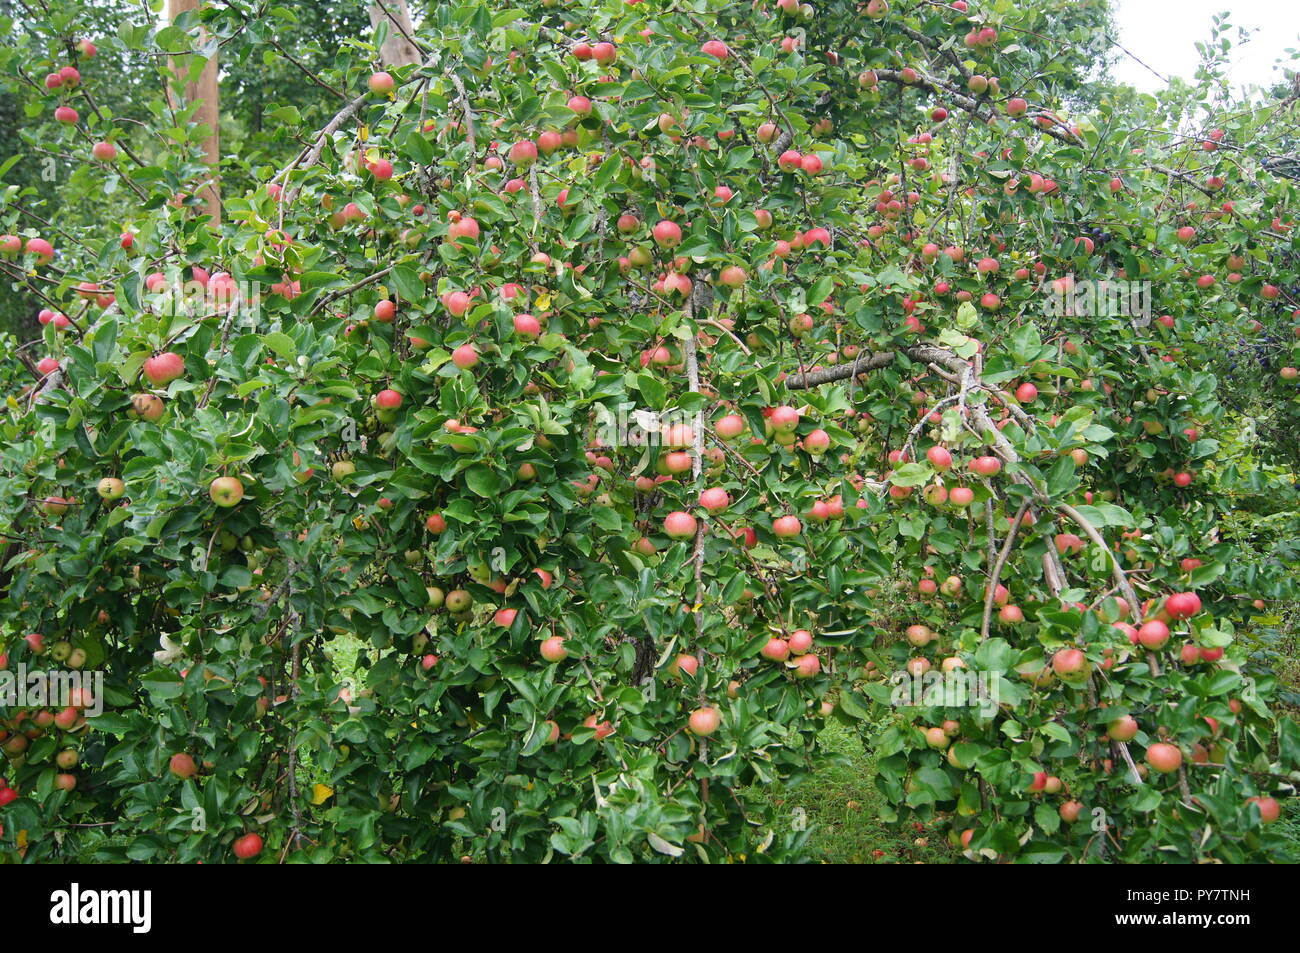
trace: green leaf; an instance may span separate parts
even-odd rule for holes
[[[501,481],[495,472],[483,465],[475,465],[465,471],[464,478],[467,487],[477,495],[486,498],[490,498],[496,495],[501,486]]]
[[[293,339],[283,332],[272,332],[260,336],[261,341],[278,356],[287,361],[292,362],[297,358],[297,347]]]
[[[407,265],[396,265],[390,273],[390,277],[394,286],[405,301],[416,302],[423,300],[426,296],[425,287],[420,278],[419,273],[414,267]]]

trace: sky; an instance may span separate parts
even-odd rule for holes
[[[1229,11],[1234,44],[1228,80],[1234,91],[1249,83],[1265,85],[1283,75],[1274,68],[1277,58],[1289,59],[1286,49],[1300,50],[1300,0],[1116,0],[1121,45],[1162,77],[1177,75],[1192,81],[1199,57],[1194,43],[1209,40],[1213,14]],[[1115,78],[1150,93],[1165,87],[1165,83],[1134,59],[1121,53],[1113,71]],[[1238,49],[1235,28],[1254,29],[1250,42]],[[1300,68],[1298,60],[1290,68]]]

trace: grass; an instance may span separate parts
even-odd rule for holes
[[[837,722],[831,722],[818,738],[826,750],[840,757],[841,763],[828,765],[794,788],[754,788],[746,793],[750,799],[787,809],[803,808],[813,832],[809,841],[810,859],[827,864],[896,863],[963,863],[962,854],[948,845],[946,831],[936,824],[933,830],[894,826],[881,821],[878,812],[883,799],[875,788],[872,756],[864,749],[861,738]],[[1300,815],[1290,809],[1273,829],[1290,843],[1292,857],[1300,857]]]
[[[879,818],[883,798],[874,786],[874,764],[860,737],[839,723],[831,722],[818,739],[826,750],[840,757],[840,762],[826,766],[794,788],[756,788],[747,793],[750,798],[786,809],[803,808],[812,831],[809,843],[810,859],[830,864],[893,863],[950,863],[962,860],[959,853],[949,847],[944,832],[889,825]]]

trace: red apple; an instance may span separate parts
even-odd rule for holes
[[[146,378],[156,387],[162,387],[183,376],[185,368],[183,358],[174,352],[164,352],[151,357],[144,362],[143,371]]]

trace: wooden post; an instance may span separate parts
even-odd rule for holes
[[[206,125],[211,132],[204,142],[204,149],[206,161],[211,170],[212,182],[203,189],[207,209],[212,225],[219,225],[221,220],[221,200],[218,177],[220,159],[219,118],[218,57],[215,53],[207,62],[197,82],[187,82],[185,86],[185,98],[188,103],[199,102],[199,107],[192,118],[195,123]],[[179,15],[187,11],[197,10],[202,0],[168,0],[167,9],[169,21],[174,22]],[[180,64],[175,63],[178,75],[186,75]]]
[[[380,52],[382,64],[386,67],[418,64],[421,57],[418,50],[408,37],[414,37],[414,29],[406,0],[373,0],[368,8],[372,29],[377,29],[381,22],[387,22],[389,32]]]

